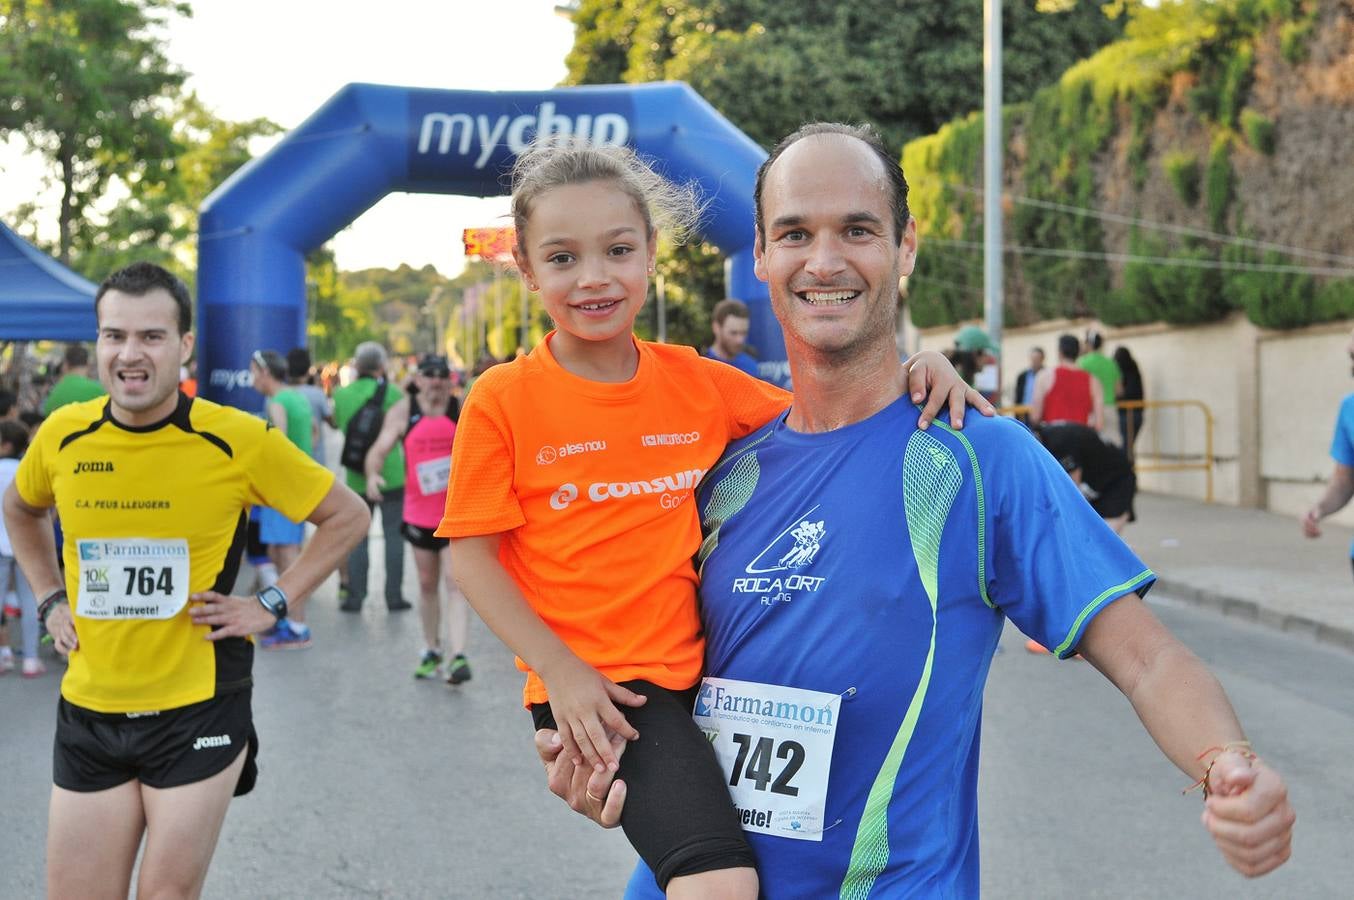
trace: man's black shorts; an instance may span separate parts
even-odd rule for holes
[[[434,529],[414,525],[404,521],[401,525],[401,532],[406,541],[413,547],[426,550],[439,551],[449,546],[449,539],[435,536]]]
[[[627,796],[620,823],[630,843],[649,866],[662,890],[675,877],[730,868],[755,867],[755,860],[745,838],[719,764],[709,740],[690,716],[698,686],[685,691],[672,691],[645,681],[624,681],[620,685],[649,698],[643,707],[619,707],[641,737],[627,746],[616,777],[626,782]],[[557,727],[548,703],[530,707],[536,729]]]
[[[108,789],[134,779],[152,788],[169,788],[202,781],[226,769],[244,748],[247,753],[245,765],[234,792],[237,797],[251,791],[256,780],[258,741],[252,722],[251,690],[234,691],[206,701],[156,713],[127,714],[94,712],[60,699],[54,749],[53,781],[58,787],[75,792],[93,792]]]

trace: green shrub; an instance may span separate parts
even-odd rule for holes
[[[1254,52],[1249,42],[1239,44],[1228,59],[1224,68],[1217,98],[1216,121],[1227,128],[1235,127],[1237,114],[1244,104],[1253,80]]]
[[[1212,143],[1205,175],[1205,184],[1204,188],[1207,214],[1211,228],[1218,231],[1224,230],[1227,212],[1233,199],[1234,175],[1230,159],[1232,133],[1224,130],[1215,136]]]
[[[1302,327],[1321,320],[1317,306],[1314,279],[1309,275],[1301,273],[1235,270],[1229,272],[1225,280],[1227,291],[1236,303],[1244,308],[1250,321],[1261,327],[1279,329]],[[1231,262],[1262,262],[1275,265],[1292,265],[1292,260],[1270,250],[1261,257],[1245,248],[1229,247],[1223,257]],[[1340,298],[1333,296],[1331,303],[1338,303]]]
[[[1280,28],[1280,48],[1282,56],[1289,64],[1294,66],[1298,65],[1307,58],[1310,37],[1316,23],[1314,15],[1300,20],[1285,22]]]
[[[1240,117],[1241,126],[1247,142],[1256,151],[1271,157],[1275,151],[1276,139],[1275,126],[1272,120],[1253,109],[1247,108],[1242,111]]]
[[[1199,163],[1196,155],[1187,151],[1172,151],[1163,157],[1163,171],[1183,203],[1191,208],[1198,204],[1200,183]]]
[[[1325,321],[1354,318],[1354,279],[1337,279],[1325,282],[1316,290],[1316,314],[1319,319]]]

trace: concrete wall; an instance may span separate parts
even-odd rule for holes
[[[1354,388],[1347,346],[1352,322],[1336,323],[1290,332],[1265,332],[1237,313],[1224,322],[1194,327],[1154,325],[1112,329],[1091,321],[1057,321],[1005,331],[1002,358],[1003,402],[1012,403],[1015,379],[1026,366],[1030,348],[1041,345],[1052,362],[1060,333],[1083,335],[1088,327],[1097,327],[1105,336],[1105,353],[1126,345],[1142,370],[1148,400],[1200,400],[1209,407],[1214,419],[1214,502],[1299,515],[1319,497],[1332,465],[1328,451],[1339,401]],[[1202,455],[1204,431],[1201,414],[1192,409],[1149,412],[1137,444],[1139,455]],[[1145,490],[1198,499],[1205,497],[1206,484],[1203,472],[1140,472],[1140,484]],[[950,346],[958,326],[920,331],[907,329],[907,347],[942,350]],[[1333,520],[1354,526],[1353,504]]]

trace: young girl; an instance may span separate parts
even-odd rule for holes
[[[436,534],[450,537],[457,580],[480,616],[517,655],[527,678],[524,699],[538,728],[557,728],[569,757],[617,772],[629,786],[621,827],[670,897],[757,897],[755,867],[713,751],[690,715],[702,667],[703,646],[692,558],[702,539],[692,489],[729,442],[751,432],[787,407],[791,395],[688,348],[637,341],[631,327],[645,301],[661,225],[680,235],[693,226],[699,207],[694,193],[665,182],[628,149],[573,142],[535,146],[519,157],[513,174],[514,258],[530,289],[537,293],[557,326],[529,355],[486,371],[465,402],[454,446],[446,513]],[[619,764],[608,740],[613,734],[630,741]],[[952,368],[943,367],[947,387],[958,382]]]

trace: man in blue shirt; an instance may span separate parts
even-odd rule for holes
[[[1320,499],[1304,516],[1302,522],[1303,533],[1310,538],[1321,537],[1320,520],[1344,508],[1354,495],[1354,393],[1345,396],[1340,406],[1330,450],[1335,466],[1325,491]],[[1354,332],[1352,332],[1346,348],[1354,368]],[[1354,546],[1350,546],[1351,566],[1354,567]]]
[[[713,340],[705,355],[710,358],[730,364],[754,377],[759,377],[757,361],[745,351],[750,321],[750,314],[747,305],[737,299],[725,299],[716,304],[711,315]]]
[[[758,173],[755,260],[784,333],[796,394],[788,412],[731,447],[704,479],[697,498],[707,536],[700,553],[708,674],[694,710],[725,770],[768,897],[977,896],[977,771],[983,685],[1006,617],[1064,658],[1079,652],[1125,693],[1166,755],[1209,792],[1204,821],[1228,862],[1247,875],[1263,874],[1288,859],[1293,817],[1282,779],[1256,759],[1219,684],[1196,657],[1170,635],[1140,599],[1155,577],[1092,511],[1052,457],[1017,422],[977,420],[961,433],[941,423],[922,431],[917,408],[899,390],[894,332],[898,276],[912,272],[917,245],[902,173],[872,131],[847,126],[810,124],[780,143]],[[603,824],[615,824],[624,805],[624,787],[558,760],[548,764],[551,789]],[[630,882],[629,897],[661,897],[643,867]],[[544,734],[537,741],[548,761],[552,744]]]

